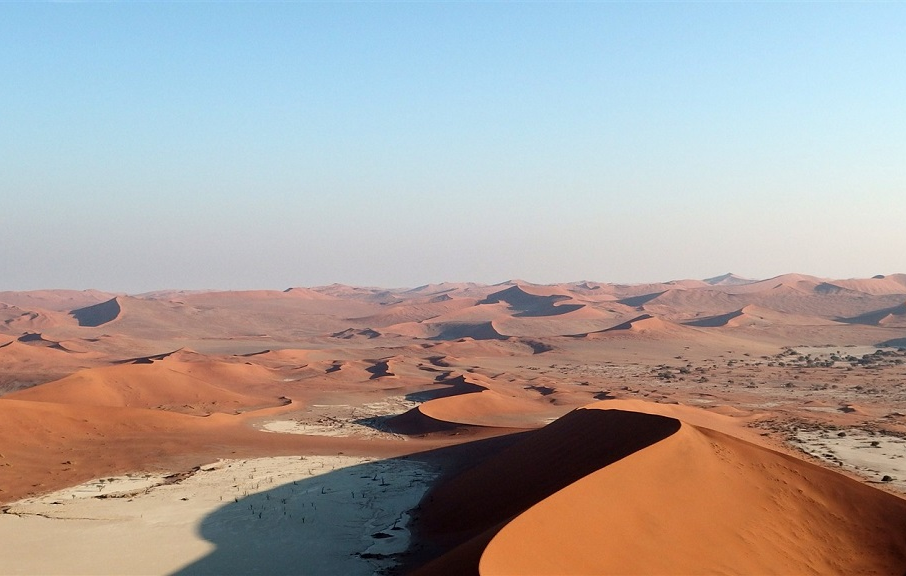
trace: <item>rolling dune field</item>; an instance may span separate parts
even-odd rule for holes
[[[731,275],[633,286],[581,281],[544,287],[519,280],[492,286],[451,282],[408,289],[365,288],[339,285],[244,292],[162,291],[136,295],[58,290],[0,292],[0,572],[12,574],[370,574],[905,574],[906,559],[906,275],[840,280],[793,274],[754,281]]]

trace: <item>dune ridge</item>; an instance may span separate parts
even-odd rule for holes
[[[177,361],[155,361],[86,369],[57,381],[9,394],[5,398],[25,401],[61,403],[72,405],[123,407],[154,409],[201,415],[219,412],[234,413],[238,411],[286,404],[282,399],[236,390],[249,382],[272,379],[271,375],[260,368],[231,364],[194,365]],[[225,388],[216,382],[229,382],[234,390]]]
[[[501,291],[488,295],[484,300],[480,301],[477,305],[490,304],[496,304],[500,302],[506,302],[515,312],[517,317],[541,317],[561,315],[582,308],[586,305],[579,303],[564,303],[573,299],[569,294],[555,293],[539,295],[518,285],[515,285]]]
[[[91,327],[97,327],[111,322],[117,319],[122,311],[122,307],[118,298],[113,298],[107,301],[83,308],[76,309],[71,312],[72,316],[77,320],[80,326]]]
[[[906,501],[828,470],[709,429],[683,424],[675,434],[590,474],[541,501],[501,529],[483,552],[478,570],[482,574],[532,573],[537,574],[641,573],[678,574],[701,573],[901,573],[906,566]]]
[[[577,410],[541,430],[528,433],[518,443],[485,457],[476,465],[439,483],[422,502],[420,521],[430,539],[445,543],[449,551],[423,566],[416,574],[530,574],[849,573],[901,573],[906,566],[906,501],[826,469],[738,437],[739,419],[710,414],[695,408],[603,401]],[[506,477],[509,481],[500,485],[491,479]],[[696,420],[692,425],[670,415]],[[724,432],[700,425],[713,424]]]

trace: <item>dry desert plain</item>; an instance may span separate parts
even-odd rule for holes
[[[542,286],[516,280],[497,285],[443,284],[392,290],[336,285],[280,291],[208,292],[166,291],[136,295],[60,290],[0,293],[0,574],[475,574],[906,574],[906,274],[837,280],[790,274],[756,282],[732,276],[631,286],[586,282]]]

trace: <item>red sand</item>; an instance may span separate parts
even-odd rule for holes
[[[836,473],[846,467],[799,459],[783,446],[800,428],[835,437],[852,429],[867,437],[880,435],[893,446],[906,431],[906,396],[903,392],[903,303],[906,299],[906,276],[836,281],[792,274],[757,282],[732,277],[631,286],[583,282],[544,287],[516,281],[494,286],[443,283],[405,291],[335,286],[275,291],[213,293],[168,291],[141,296],[63,291],[0,294],[0,499],[1,503],[100,477],[135,471],[179,471],[220,458],[296,454],[421,455],[443,467],[443,476],[415,513],[417,541],[407,566],[424,574],[500,573],[906,573],[906,499],[884,491],[883,471],[861,469],[862,481]],[[338,413],[377,434],[344,438],[261,432],[253,426],[274,418],[329,427]],[[376,406],[403,407],[375,417]]]

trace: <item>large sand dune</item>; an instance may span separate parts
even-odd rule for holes
[[[85,405],[155,409],[200,415],[207,415],[215,412],[234,413],[271,406],[278,406],[287,403],[283,399],[255,392],[254,384],[273,379],[272,373],[261,367],[222,363],[193,364],[170,360],[88,369],[51,383],[7,395],[9,399],[62,403],[70,405]]]
[[[455,543],[452,550],[423,568],[422,573],[542,574],[859,573],[901,573],[906,566],[906,501],[815,465],[722,432],[664,415],[673,414],[733,431],[731,420],[691,409],[678,409],[603,401],[570,414],[508,448],[485,456],[481,463],[440,483],[422,504],[422,525],[435,542]],[[614,409],[610,406],[641,409],[654,414]]]
[[[491,540],[480,561],[481,574],[591,574],[791,573],[804,574],[901,573],[906,567],[906,502],[830,471],[708,429],[682,424],[674,434],[589,475],[546,498],[510,522]]]
[[[122,308],[118,299],[113,297],[113,299],[87,307],[74,310],[71,313],[78,322],[80,326],[95,327],[103,325],[113,321],[120,315]]]

